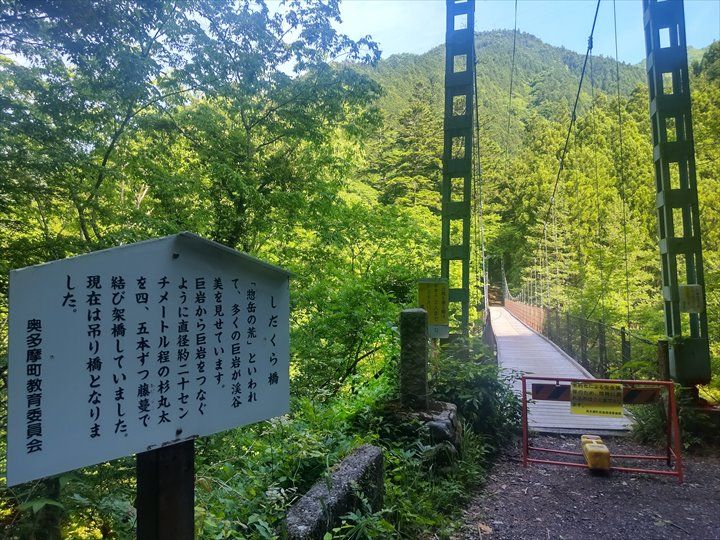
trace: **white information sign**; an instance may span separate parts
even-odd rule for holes
[[[8,486],[282,415],[289,411],[289,274],[284,270],[189,233],[175,235],[13,271],[10,275],[8,468]]]

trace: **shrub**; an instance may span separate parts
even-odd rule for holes
[[[477,338],[468,343],[460,342],[444,347],[435,357],[431,366],[431,390],[434,399],[454,403],[460,413],[472,427],[473,431],[487,439],[494,449],[500,448],[509,442],[519,428],[521,415],[520,403],[511,386],[512,377],[503,375],[495,364],[492,354]]]
[[[689,399],[680,394],[679,387],[676,393],[678,405],[678,413],[681,436],[681,442],[684,450],[693,450],[710,445],[716,446],[720,444],[720,431],[718,424],[718,415],[705,413],[693,406]],[[636,421],[632,431],[635,439],[642,443],[660,446],[666,444],[666,407],[663,403],[632,407],[631,410]]]

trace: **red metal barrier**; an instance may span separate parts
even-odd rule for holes
[[[560,386],[560,382],[582,382],[622,384],[626,391],[635,387],[655,387],[667,392],[667,421],[666,455],[662,456],[652,455],[614,454],[612,458],[619,459],[646,460],[652,461],[665,460],[670,470],[660,470],[629,467],[610,467],[611,471],[631,472],[672,476],[677,477],[679,481],[683,482],[683,467],[681,453],[680,434],[673,382],[608,379],[590,379],[526,376],[521,377],[522,385],[522,448],[523,466],[533,463],[586,468],[587,464],[544,459],[530,457],[530,451],[543,452],[560,455],[583,456],[582,452],[575,452],[530,446],[529,441],[527,381],[551,381]]]

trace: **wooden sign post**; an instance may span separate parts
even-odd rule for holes
[[[190,233],[180,234],[17,270],[10,274],[8,467],[6,476],[9,486],[133,454],[138,454],[138,538],[192,538],[194,485],[193,439],[284,414],[289,410],[289,272]]]
[[[137,454],[137,540],[179,540],[192,539],[194,535],[194,439],[181,443]]]

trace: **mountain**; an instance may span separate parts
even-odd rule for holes
[[[692,46],[687,47],[688,60],[688,64],[692,67],[692,63],[699,63],[702,59],[709,46],[702,48],[696,48]],[[645,63],[645,59],[643,57],[636,65],[644,68]]]
[[[690,46],[687,47],[688,57],[688,63],[692,65],[695,62],[700,62],[708,48],[709,47],[700,48],[700,49]]]
[[[570,116],[585,56],[564,48],[548,45],[531,34],[520,32],[517,34],[513,106],[514,114],[519,117],[530,112],[553,118]],[[396,118],[406,108],[409,99],[418,83],[428,87],[432,96],[432,107],[440,113],[443,105],[444,67],[445,45],[440,45],[422,54],[397,54],[381,60],[375,67],[361,69],[384,87],[384,94],[380,101],[380,109],[391,119]],[[476,33],[478,97],[481,118],[496,119],[495,131],[503,129],[506,124],[509,90],[513,32],[508,29]],[[581,106],[589,102],[591,75],[596,89],[608,93],[616,93],[615,60],[602,56],[594,56],[589,64],[584,84]],[[619,63],[621,93],[627,94],[647,80],[642,66]]]

